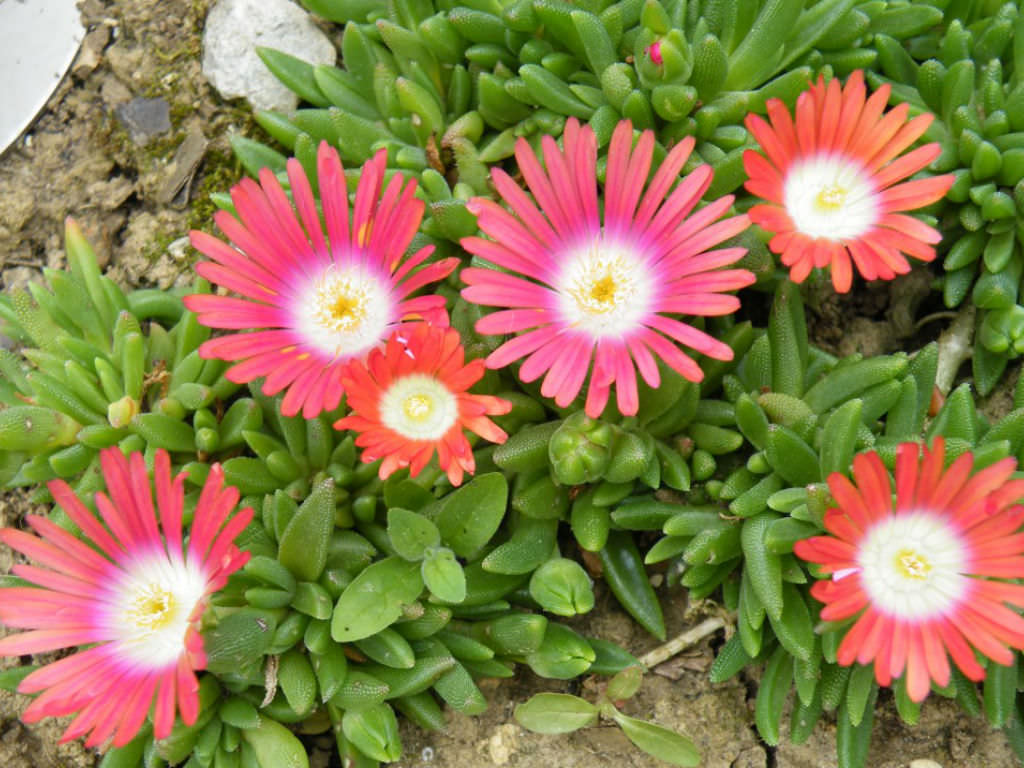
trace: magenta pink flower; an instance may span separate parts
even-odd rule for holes
[[[695,143],[689,136],[670,151],[648,184],[655,139],[651,131],[643,131],[634,149],[631,123],[624,121],[616,127],[609,147],[603,209],[599,202],[596,173],[597,143],[592,129],[570,118],[564,130],[562,151],[549,135],[542,140],[545,171],[525,140],[517,142],[516,158],[533,200],[501,169],[492,170],[493,183],[512,212],[485,198],[474,198],[470,204],[481,230],[492,239],[469,237],[462,240],[465,249],[502,269],[469,268],[462,271],[464,299],[478,304],[508,308],[483,317],[475,327],[483,334],[520,333],[486,358],[488,367],[499,368],[525,357],[518,376],[527,383],[544,376],[541,392],[564,408],[577,397],[590,370],[585,413],[596,418],[606,406],[614,382],[619,411],[629,416],[638,410],[636,370],[652,388],[660,384],[656,357],[691,381],[701,381],[704,372],[677,344],[682,344],[715,359],[731,360],[731,348],[674,316],[679,314],[704,316],[725,315],[738,310],[739,299],[722,293],[753,284],[755,275],[744,269],[718,270],[741,259],[745,248],[713,248],[748,227],[746,215],[717,221],[732,205],[733,196],[723,197],[692,213],[712,181],[712,168],[703,164],[672,189]]]
[[[155,500],[141,452],[128,459],[114,446],[100,455],[109,495],[96,493],[99,521],[64,482],[56,479],[48,486],[57,502],[88,539],[80,540],[45,517],[30,515],[25,520],[38,536],[15,529],[0,529],[0,541],[39,563],[14,565],[14,574],[38,586],[0,589],[0,623],[29,631],[0,639],[0,655],[26,655],[85,645],[91,646],[30,673],[20,684],[19,692],[37,695],[22,716],[26,722],[78,713],[62,737],[62,742],[86,736],[86,746],[98,746],[112,739],[114,747],[126,745],[138,732],[153,705],[154,736],[158,739],[169,736],[178,711],[186,724],[195,723],[199,708],[197,670],[205,667],[206,659],[197,627],[209,595],[224,586],[229,575],[247,562],[250,554],[238,550],[233,541],[253,517],[249,507],[231,517],[239,497],[238,489],[224,486],[220,464],[213,465],[196,506],[187,546],[183,544],[184,473],[171,480],[169,455],[161,449],[155,455]]]
[[[295,210],[273,173],[263,168],[259,183],[246,178],[232,189],[232,200],[240,218],[221,211],[214,218],[235,248],[203,232],[191,232],[192,245],[214,261],[201,263],[195,268],[204,277],[243,297],[198,294],[185,297],[186,307],[198,314],[200,323],[214,328],[260,330],[210,339],[199,348],[201,356],[236,361],[225,375],[240,384],[265,376],[263,391],[270,396],[286,388],[281,410],[287,417],[302,411],[306,419],[337,407],[342,396],[341,369],[348,361],[361,359],[404,321],[422,319],[447,326],[444,298],[438,295],[412,296],[418,290],[450,274],[459,261],[455,258],[443,259],[415,271],[432,254],[433,246],[425,246],[409,257],[405,256],[422,218],[425,203],[415,198],[416,182],[396,173],[385,187],[386,152],[382,150],[363,166],[351,213],[345,176],[336,151],[324,142],[319,146],[317,174],[327,235],[326,240],[308,178],[297,160],[289,160],[287,168]]]

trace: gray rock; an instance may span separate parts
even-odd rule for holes
[[[133,141],[137,144],[143,145],[153,138],[171,130],[171,126],[168,103],[161,98],[149,99],[138,97],[117,106],[114,111],[117,118],[129,133]]]
[[[29,282],[42,282],[41,273],[26,266],[17,266],[5,269],[0,274],[0,280],[3,284],[6,293],[12,293],[18,290],[27,290]]]
[[[255,48],[261,46],[278,49],[313,64],[334,64],[337,53],[330,40],[313,22],[307,13],[289,0],[219,0],[208,14],[203,40],[203,72],[223,98],[245,97],[254,108],[288,111],[297,107],[297,96],[273,76],[257,55]]]

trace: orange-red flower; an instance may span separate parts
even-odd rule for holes
[[[770,243],[795,282],[802,282],[813,268],[831,267],[832,280],[837,292],[849,292],[852,280],[851,259],[864,279],[892,279],[911,270],[904,254],[926,262],[934,259],[939,232],[917,219],[900,212],[921,208],[943,198],[953,182],[952,174],[904,181],[927,166],[940,154],[939,144],[933,142],[903,154],[926,130],[934,118],[929,113],[908,119],[909,106],[904,103],[884,112],[891,88],[887,83],[867,98],[863,73],[857,70],[842,89],[835,78],[826,85],[823,77],[798,97],[794,119],[780,99],[770,99],[766,105],[770,124],[757,115],[748,116],[745,124],[765,154],[749,149],[742,157],[748,177],[746,189],[766,202],[753,206],[749,212],[752,222],[775,234]]]
[[[476,359],[466,363],[458,332],[450,328],[419,323],[406,326],[392,334],[385,347],[371,350],[366,361],[351,362],[342,377],[351,412],[334,424],[336,429],[351,429],[359,433],[355,443],[364,449],[362,460],[367,463],[383,458],[378,475],[384,479],[398,469],[408,467],[412,476],[417,475],[437,452],[440,469],[445,470],[453,486],[461,484],[464,472],[472,474],[476,468],[472,449],[463,431],[467,429],[494,443],[503,443],[508,437],[488,416],[507,413],[512,407],[508,401],[493,396],[469,394],[467,390],[481,379],[485,371],[484,360]]]
[[[820,564],[831,579],[815,583],[810,593],[825,604],[820,618],[837,623],[857,617],[840,643],[836,659],[841,665],[873,663],[878,684],[885,685],[904,675],[908,694],[915,702],[925,699],[932,681],[943,687],[950,682],[949,656],[969,680],[981,680],[986,673],[975,657],[975,650],[1000,665],[1013,661],[1011,648],[1024,649],[1024,618],[1006,605],[1024,607],[1024,586],[999,580],[1024,577],[1024,507],[1017,503],[1024,495],[1024,480],[1010,480],[1016,462],[1010,457],[971,475],[973,456],[966,452],[944,470],[945,446],[940,437],[920,460],[918,443],[907,443],[898,447],[895,471],[895,506],[888,472],[876,452],[856,456],[853,465],[854,483],[836,472],[827,480],[838,507],[827,511],[824,523],[830,534],[797,542],[794,552],[803,559]]]

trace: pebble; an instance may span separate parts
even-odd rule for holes
[[[96,69],[101,59],[103,51],[110,41],[111,33],[109,26],[101,25],[86,34],[81,47],[71,69],[72,74],[77,78],[83,79]]]
[[[17,290],[26,290],[29,283],[33,281],[41,281],[41,273],[26,266],[16,266],[5,269],[0,274],[0,280],[3,284],[5,293],[12,293]],[[2,340],[7,338],[0,334],[0,347],[6,347]]]
[[[149,99],[138,97],[117,106],[114,111],[117,118],[129,133],[133,142],[140,145],[144,145],[157,136],[169,132],[171,128],[169,104],[162,98]]]
[[[176,151],[174,157],[166,170],[166,175],[162,184],[156,194],[156,201],[162,205],[171,204],[184,188],[185,192],[181,197],[181,205],[187,204],[191,182],[206,151],[209,142],[198,127],[193,127]]]
[[[516,725],[507,723],[497,727],[494,733],[486,743],[486,751],[492,765],[499,766],[507,765],[518,747],[518,735],[520,728]]]
[[[108,75],[103,80],[100,89],[100,97],[107,106],[112,108],[129,101],[132,97],[132,93],[116,76]]]
[[[269,71],[256,53],[256,46],[273,48],[303,59],[312,64],[334,64],[338,53],[329,39],[313,22],[309,14],[289,0],[221,0],[209,11],[203,38],[203,73],[224,99],[245,97],[254,108],[287,111],[295,109],[299,99]]]

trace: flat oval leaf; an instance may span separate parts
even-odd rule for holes
[[[584,638],[571,629],[561,624],[549,623],[540,646],[537,650],[525,656],[525,661],[535,673],[547,678],[567,680],[578,676],[587,671],[596,658],[596,654]]]
[[[271,718],[261,716],[259,727],[243,730],[242,735],[246,742],[252,747],[261,768],[309,768],[309,762],[306,750],[301,741],[287,728]]]
[[[642,683],[644,671],[643,667],[635,665],[625,669],[618,673],[609,681],[606,691],[608,698],[616,702],[628,699],[637,693]]]
[[[684,736],[657,724],[629,717],[617,712],[614,716],[615,721],[634,745],[655,757],[676,766],[690,767],[700,765],[700,755],[693,743]]]
[[[553,558],[542,565],[533,573],[529,585],[530,596],[545,610],[563,616],[572,616],[590,611],[594,606],[594,597],[591,581],[585,570],[575,561],[564,558]]]
[[[423,560],[421,573],[423,581],[426,586],[434,596],[447,603],[461,603],[466,597],[466,580],[464,571],[456,559],[452,551],[446,548],[441,548],[432,552]]]
[[[514,716],[519,724],[532,732],[544,734],[560,734],[569,733],[597,723],[599,711],[597,707],[583,699],[569,694],[549,693],[539,693],[515,707]]]
[[[493,472],[480,475],[466,485],[445,497],[440,504],[436,519],[444,544],[452,549],[458,555],[465,558],[471,558],[483,548],[496,532],[504,516],[507,505],[508,485],[503,473]]]
[[[419,563],[409,562],[398,557],[390,557],[369,565],[347,586],[335,605],[331,628],[332,638],[338,642],[350,642],[371,636],[392,624],[401,615],[403,607],[415,601],[423,589]]]
[[[415,482],[408,479],[397,480],[398,474],[390,476],[385,482],[383,490],[385,503],[388,508],[399,508],[417,511],[435,502],[435,497],[426,489]]]
[[[346,711],[342,719],[342,727],[345,737],[362,752],[373,760],[391,762],[398,760],[401,756],[402,750],[397,721],[393,710],[389,705],[382,703],[362,709]]]
[[[388,536],[397,554],[410,561],[417,561],[423,559],[428,549],[438,547],[441,537],[436,525],[426,517],[403,508],[396,507],[388,510],[387,519],[387,530]]]

